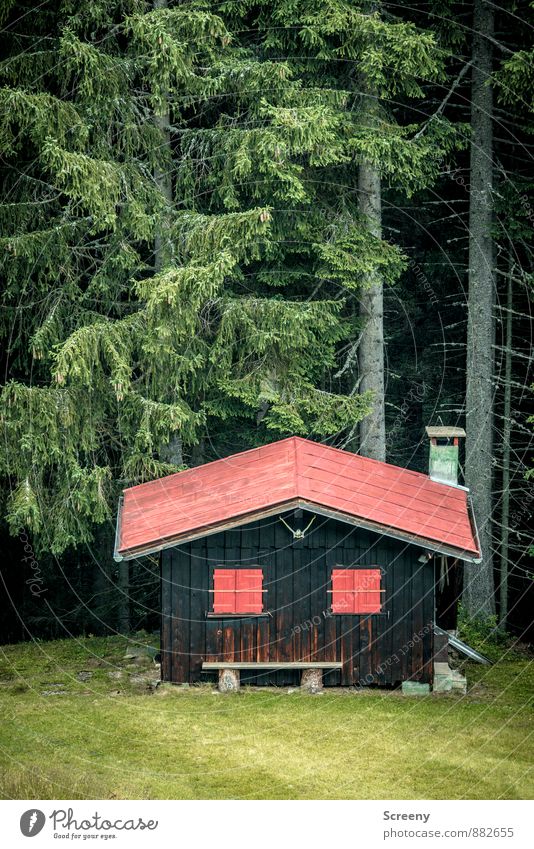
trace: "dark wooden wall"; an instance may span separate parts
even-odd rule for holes
[[[297,541],[277,517],[206,537],[162,553],[162,679],[179,683],[211,680],[201,669],[203,660],[247,661],[342,660],[343,670],[325,674],[325,685],[391,685],[407,679],[430,683],[432,674],[434,599],[434,569],[432,561],[422,565],[418,560],[421,549],[317,515],[303,541]],[[273,615],[265,618],[241,617],[237,619],[205,618],[212,605],[212,570],[218,565],[236,568],[260,565],[264,574],[264,608]],[[331,615],[330,610],[331,568],[343,565],[357,567],[380,566],[384,571],[385,613],[377,615]],[[289,685],[298,683],[298,673],[287,671],[242,676],[242,682]],[[291,527],[305,527],[312,516],[305,512],[301,519],[287,513],[283,516]]]

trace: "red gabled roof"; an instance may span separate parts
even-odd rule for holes
[[[478,544],[470,514],[466,490],[430,480],[426,475],[297,437],[292,437],[124,490],[116,549],[119,558],[140,555],[221,529],[231,523],[240,524],[258,514],[297,502],[357,524],[424,545],[428,543],[438,550],[473,559],[479,558]]]

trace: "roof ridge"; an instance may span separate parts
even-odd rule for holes
[[[298,446],[316,446],[324,451],[341,455],[346,462],[351,457],[355,458],[358,463],[365,465],[384,467],[395,469],[404,474],[416,477],[422,481],[427,481],[446,488],[451,491],[457,491],[459,487],[439,481],[434,481],[427,474],[355,453],[330,445],[303,437],[295,435],[221,457],[165,476],[124,488],[123,492],[130,492],[141,487],[145,488],[151,486],[155,488],[163,482],[167,482],[179,476],[186,479],[204,469],[211,467],[215,464],[246,456],[267,448],[293,442],[294,448],[295,472],[294,482],[298,487],[298,478],[301,466]],[[467,487],[460,488],[467,491]]]

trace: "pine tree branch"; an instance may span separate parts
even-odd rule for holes
[[[467,72],[472,65],[472,61],[468,61],[463,67],[445,96],[437,110],[430,117],[416,134],[413,138],[413,140],[417,140],[428,128],[431,122],[433,121],[443,113],[449,100]]]

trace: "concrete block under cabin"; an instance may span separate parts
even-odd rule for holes
[[[458,670],[451,670],[452,686],[452,692],[463,695],[467,694],[467,681],[465,676]]]
[[[404,695],[415,696],[426,696],[430,694],[430,685],[427,683],[418,682],[414,681],[402,681],[402,692]]]
[[[467,684],[465,676],[461,674],[458,670],[452,670],[448,663],[439,662],[434,664],[433,692],[437,694],[444,693],[457,693],[463,695],[467,693]]]
[[[162,615],[162,681],[195,684],[218,677],[220,690],[235,692],[241,684],[299,686],[316,693],[324,686],[406,685],[404,692],[427,692],[435,677],[434,615],[439,572],[436,562],[479,562],[479,546],[466,488],[448,482],[297,437],[291,437],[125,490],[119,507],[115,559],[134,559],[160,552]],[[432,434],[432,462],[436,465],[445,433]]]

